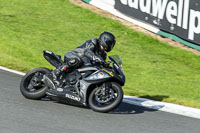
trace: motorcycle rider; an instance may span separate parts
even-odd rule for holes
[[[94,62],[104,63],[107,57],[107,56],[106,52],[110,52],[113,48],[116,42],[115,36],[112,33],[108,32],[104,32],[98,37],[100,38],[93,38],[89,40],[88,40],[81,45],[74,49],[66,53],[64,57],[64,64],[60,66],[53,72],[56,77],[63,71],[72,69],[76,69],[82,66],[86,65],[90,65],[90,61],[96,61]]]

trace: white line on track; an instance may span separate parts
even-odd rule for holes
[[[14,73],[20,75],[24,76],[25,74],[25,73],[14,70],[4,67],[0,66],[0,69],[3,70]]]
[[[126,96],[125,94],[123,101],[124,102],[148,108],[157,110],[171,113],[181,115],[190,117],[200,119],[200,109],[189,107],[184,106],[170,103],[156,101],[148,99],[135,97],[133,96]]]
[[[144,107],[161,111],[172,113],[176,114],[190,117],[200,119],[200,109],[189,107],[184,106],[170,103],[156,101],[148,99],[135,97],[136,96],[130,96],[124,95],[124,97],[123,102],[124,102],[135,105]],[[25,74],[25,73],[14,70],[4,67],[0,66],[0,69],[3,70],[20,75],[24,76]]]

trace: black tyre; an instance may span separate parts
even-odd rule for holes
[[[39,100],[40,99],[46,96],[46,92],[48,88],[42,81],[43,75],[50,72],[50,70],[46,68],[37,68],[32,70],[27,73],[26,74],[22,79],[20,85],[20,90],[23,96],[29,99]]]
[[[106,100],[106,98],[100,98],[103,96],[98,94],[99,93],[101,88],[99,87],[95,88],[90,94],[89,96],[88,103],[91,109],[93,109],[95,111],[105,113],[111,111],[117,107],[118,107],[121,102],[123,98],[123,93],[122,89],[120,85],[114,82],[111,82],[112,86],[109,90],[109,93]]]

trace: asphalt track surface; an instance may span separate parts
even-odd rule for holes
[[[122,103],[117,109],[112,112],[108,113],[98,113],[91,110],[92,109],[63,104],[53,101],[47,100],[49,99],[37,100],[38,101],[25,99],[20,93],[19,88],[19,84],[22,76],[1,70],[0,71],[0,133],[200,133],[200,120],[183,116],[145,108],[126,103]]]

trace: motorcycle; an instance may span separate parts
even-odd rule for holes
[[[62,71],[56,79],[52,74],[53,70],[46,68],[37,68],[30,71],[22,78],[20,85],[20,90],[22,94],[25,98],[36,100],[43,99],[41,98],[48,97],[57,101],[64,102],[69,104],[78,105],[89,106],[92,110],[105,113],[113,110],[118,107],[121,102],[123,98],[123,92],[122,87],[125,83],[125,76],[122,67],[122,58],[118,55],[109,56],[109,61],[102,63],[92,62],[92,66],[84,66],[80,68],[70,71]],[[43,55],[46,60],[52,65],[57,68],[64,63],[62,60],[60,55],[57,55],[50,51],[43,51]],[[104,64],[107,64],[106,68]]]

